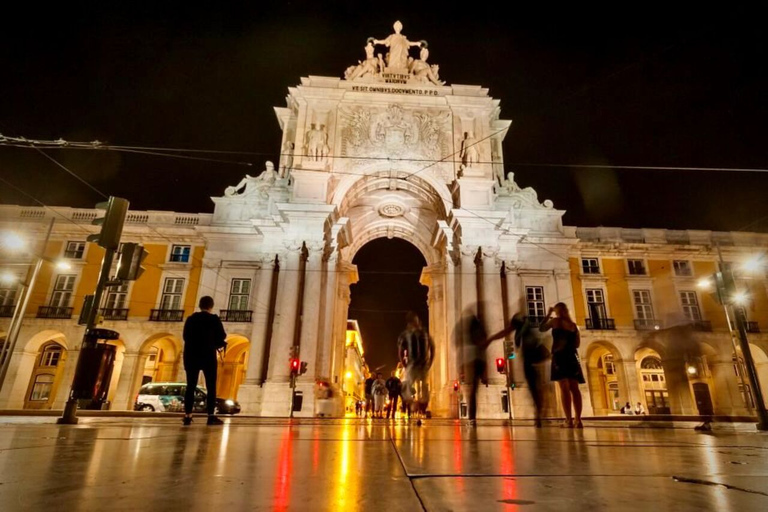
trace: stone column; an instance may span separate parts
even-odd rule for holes
[[[324,278],[324,288],[322,292],[324,295],[324,302],[321,314],[323,314],[324,318],[323,331],[319,333],[317,342],[318,346],[316,354],[317,364],[316,372],[318,379],[331,380],[333,357],[333,351],[335,346],[336,332],[338,328],[336,318],[338,275],[338,254],[334,252],[328,256],[325,267]]]
[[[244,385],[260,385],[263,381],[262,368],[266,355],[265,350],[267,339],[269,312],[275,264],[275,254],[265,254],[260,258],[261,266],[259,271],[258,284],[255,297],[252,332],[250,338],[250,347],[248,359],[248,363]]]
[[[306,374],[299,377],[299,382],[309,382],[313,384],[318,374],[319,365],[317,359],[317,340],[321,337],[318,331],[322,300],[321,296],[322,266],[322,259],[324,246],[323,242],[307,242],[306,247],[308,252],[306,266],[302,313],[302,322],[300,342],[300,352],[301,360],[308,363],[308,369]]]
[[[483,318],[487,332],[490,335],[504,329],[503,306],[501,288],[501,261],[496,258],[497,250],[493,248],[482,247],[482,263],[481,267],[482,277],[482,286]],[[493,341],[487,350],[487,370],[490,384],[505,385],[505,376],[496,372],[495,359],[504,357],[504,339]]]
[[[622,385],[627,394],[626,401],[629,401],[633,408],[635,407],[638,402],[644,402],[643,397],[641,397],[637,368],[637,364],[635,360],[626,360],[616,363],[616,367],[620,365],[623,371],[619,373],[619,378],[625,382],[619,384],[620,392],[622,389]]]
[[[301,255],[301,244],[289,243],[285,245],[289,250],[279,256],[280,271],[278,275],[279,283],[277,295],[277,305],[268,372],[268,381],[275,383],[288,383],[290,379],[290,369],[289,362],[291,348],[294,344],[294,340],[298,303],[300,259]]]
[[[138,353],[132,353],[127,351],[123,351],[123,358],[122,365],[115,392],[114,399],[111,410],[132,410],[135,398],[135,391],[132,387],[134,382],[134,377],[137,370]],[[144,358],[146,362],[146,355]]]

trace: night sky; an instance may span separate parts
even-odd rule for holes
[[[188,2],[110,2],[65,4],[55,7],[16,4],[0,20],[0,134],[40,139],[99,140],[118,145],[252,152],[257,154],[180,154],[233,161],[226,163],[102,151],[53,150],[49,153],[101,191],[129,198],[134,209],[212,212],[211,199],[268,159],[278,162],[280,132],[272,107],[285,105],[286,90],[308,74],[337,76],[361,58],[366,38],[390,35],[393,21],[400,18],[409,39],[429,41],[431,62],[439,64],[441,77],[449,83],[484,85],[501,102],[503,118],[515,120],[504,144],[506,164],[521,186],[531,186],[566,212],[567,225],[768,231],[767,173],[626,170],[564,167],[550,164],[767,168],[768,38],[762,14],[722,4],[715,10],[666,4],[623,4],[607,9],[582,3],[563,9],[544,2],[539,9],[520,2],[505,2],[505,14],[488,3],[451,7],[449,3],[355,2],[250,2],[251,6],[192,5]],[[101,198],[33,150],[0,147],[0,176],[49,205],[91,206]],[[0,183],[1,203],[32,204],[31,200]],[[378,290],[382,309],[395,292]]]

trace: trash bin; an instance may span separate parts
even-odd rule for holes
[[[296,412],[301,411],[303,406],[303,392],[301,391],[294,391],[293,398],[293,411]]]
[[[91,347],[82,347],[79,355],[70,398],[78,400],[81,407],[88,409],[102,409],[102,404],[106,402],[113,370],[116,354],[116,346],[102,343]]]
[[[468,405],[465,401],[460,404],[460,417],[463,418],[467,418],[468,416]]]

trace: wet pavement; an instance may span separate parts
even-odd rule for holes
[[[659,429],[589,426],[582,431],[505,425],[499,421],[473,427],[451,420],[428,420],[421,428],[412,423],[388,423],[384,420],[293,420],[242,418],[228,419],[224,427],[207,427],[201,417],[190,427],[182,427],[179,418],[83,418],[78,426],[56,426],[52,417],[0,417],[0,510],[112,511],[117,510],[302,510],[434,511],[633,510],[768,510],[768,434],[730,429],[701,434],[688,429]]]

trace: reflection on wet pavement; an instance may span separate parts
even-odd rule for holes
[[[497,423],[475,427],[452,421],[427,421],[424,426],[368,420],[298,421],[237,418],[216,429],[196,423],[186,429],[175,419],[84,419],[79,426],[56,426],[53,418],[1,418],[0,423],[0,511],[54,509],[73,510],[361,510],[413,511],[424,510],[646,510],[650,508],[685,510],[768,510],[768,436],[755,433],[720,432],[703,434],[677,429],[586,428],[583,432],[555,428],[509,427]]]

